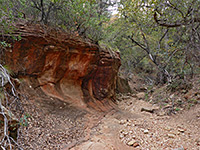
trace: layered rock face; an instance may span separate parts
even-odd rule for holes
[[[111,106],[111,100],[114,95],[116,83],[117,74],[120,64],[119,54],[105,49],[101,49],[96,45],[66,33],[37,25],[26,25],[22,24],[17,26],[17,29],[14,34],[16,36],[20,35],[22,39],[13,43],[12,42],[12,47],[6,54],[6,63],[14,73],[16,77],[25,77],[31,80],[34,88],[41,88],[44,93],[50,96],[58,98],[62,100],[80,107],[91,107],[103,111],[108,110]]]

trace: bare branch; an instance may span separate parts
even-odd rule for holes
[[[155,12],[154,15],[154,19],[158,25],[170,28],[182,26],[180,25],[183,25],[183,23],[179,23],[181,22],[177,23],[171,24],[163,22],[157,18],[157,12]]]
[[[179,27],[183,25],[187,25],[193,22],[200,22],[200,18],[196,18],[187,20],[185,17],[183,20],[179,21],[175,22],[177,23],[166,23],[165,21],[159,20],[157,16],[157,12],[155,12],[154,15],[154,19],[157,24],[161,26],[163,26],[169,28]]]
[[[40,11],[41,11],[41,7],[40,9],[39,5],[36,1],[32,0],[31,1],[33,2],[34,6],[31,6],[39,10]]]
[[[167,2],[167,6],[171,7],[172,8],[175,10],[176,10],[180,13],[183,18],[185,17],[183,12],[179,9],[169,0],[168,0],[169,4]]]
[[[140,43],[134,40],[133,37],[128,36],[129,39],[134,43],[144,50],[148,52],[148,50],[144,47],[145,46]]]

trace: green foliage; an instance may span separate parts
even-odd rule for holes
[[[19,125],[22,126],[26,126],[27,128],[28,124],[28,118],[32,118],[31,117],[29,114],[25,114],[21,119],[20,117]]]
[[[178,80],[174,80],[172,83],[167,86],[167,90],[170,90],[172,92],[183,90],[187,90],[186,91],[190,90],[193,86],[190,82],[185,81],[182,79],[176,79]]]
[[[8,65],[4,65],[3,67],[4,67],[10,76],[11,74],[12,76],[13,72]]]
[[[4,41],[0,41],[0,44],[1,46],[7,48],[5,47],[10,47],[12,46]]]
[[[12,5],[18,10],[14,9],[16,14],[17,11],[17,16],[31,21],[32,22],[38,23],[39,22],[48,25],[61,28],[67,30],[74,32],[80,35],[91,39],[96,42],[103,38],[103,24],[109,20],[110,14],[107,10],[110,4],[109,5],[109,0],[103,0],[105,1],[97,0],[98,1],[92,0],[89,1],[85,0],[30,0],[19,0],[16,2],[12,2]]]
[[[192,104],[198,104],[198,100],[194,98],[190,99],[187,101]]]
[[[180,108],[177,108],[176,106],[175,111],[180,111]]]
[[[194,18],[199,18],[200,11],[198,7],[200,5],[200,1],[194,0],[196,1],[190,0],[189,1],[183,0],[173,0],[169,1],[163,0],[160,1],[156,0],[145,1],[135,0],[129,0],[120,2],[119,13],[120,16],[116,16],[107,27],[107,33],[109,33],[104,41],[111,44],[119,49],[121,53],[122,62],[122,66],[126,71],[126,68],[129,72],[131,68],[132,71],[138,70],[137,67],[142,68],[140,72],[149,72],[149,68],[155,72],[155,69],[151,68],[156,68],[158,72],[163,70],[167,70],[171,76],[175,77],[177,75],[184,73],[184,76],[188,74],[192,74],[195,72],[197,72],[199,63],[198,59],[200,57],[199,48],[199,38],[198,34],[200,31],[200,27],[199,29],[200,22],[195,20]],[[178,26],[173,27],[169,27],[175,24]],[[152,58],[148,55],[151,54]],[[192,23],[188,23],[191,21]]]
[[[199,43],[200,23],[199,19],[200,9],[199,10],[200,0],[172,0],[168,1],[164,0],[151,0],[147,1],[133,0],[120,0],[118,7],[118,14],[113,15],[108,10],[109,6],[113,6],[116,1],[102,0],[20,0],[0,0],[0,28],[3,34],[11,33],[14,29],[12,23],[20,19],[25,19],[32,23],[40,23],[70,31],[80,36],[91,39],[95,43],[97,43],[103,47],[121,52],[122,70],[125,70],[125,75],[134,71],[139,74],[146,74],[154,76],[149,78],[149,80],[156,79],[156,74],[161,72],[167,74],[168,72],[168,77],[174,77],[182,75],[187,76],[188,74],[192,75],[200,72],[200,61],[199,63],[200,54]],[[4,41],[0,41],[0,47],[8,47],[11,46]],[[20,40],[22,38],[20,37],[12,37],[16,40]]]

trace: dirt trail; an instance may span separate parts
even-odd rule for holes
[[[169,150],[185,150],[183,149],[192,150],[200,150],[200,129],[199,131],[200,123],[200,106],[198,105],[189,110],[177,115],[171,116],[160,116],[146,112],[141,112],[141,108],[151,108],[156,107],[149,104],[149,103],[132,98],[131,98],[119,103],[122,106],[120,111],[107,115],[101,120],[101,124],[95,129],[95,134],[91,138],[91,139],[72,149],[75,150],[127,150],[131,149],[142,150],[148,150],[146,149],[155,150],[164,149]],[[133,104],[130,106],[126,105],[127,102],[131,102]]]
[[[106,113],[102,113],[94,111],[81,109],[59,100],[48,96],[36,90],[29,87],[28,97],[22,101],[22,105],[24,108],[24,112],[28,113],[31,117],[28,120],[28,126],[24,126],[20,128],[20,136],[18,141],[22,148],[29,150],[69,150],[67,149],[76,150],[130,150],[134,149],[139,150],[144,150],[151,149],[149,150],[170,149],[168,150],[179,148],[179,150],[200,150],[200,133],[199,129],[200,125],[200,105],[197,105],[191,109],[186,111],[181,114],[170,116],[163,115],[159,116],[155,113],[141,112],[141,108],[152,108],[156,107],[148,103],[130,96],[128,99],[122,101],[118,103],[119,108]],[[23,87],[27,93],[28,87]]]

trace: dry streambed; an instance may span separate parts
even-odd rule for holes
[[[163,149],[170,150],[200,150],[200,134],[199,130],[200,124],[200,106],[198,105],[189,110],[177,115],[170,116],[164,115],[160,115],[158,111],[156,113],[152,113],[144,111],[141,112],[142,107],[149,110],[158,108],[146,102],[138,100],[134,98],[130,97],[123,101],[119,102],[120,109],[126,111],[120,111],[107,115],[101,120],[101,124],[96,128],[95,127],[95,132],[88,141],[74,148],[74,150],[80,150],[78,149],[87,150],[95,150],[99,149],[112,150],[122,150],[120,149],[129,150],[129,149],[148,150],[146,149],[155,150]]]
[[[76,108],[56,99],[52,99],[48,97],[41,97],[41,94],[37,96],[35,92],[33,95],[30,95],[29,100],[23,102],[24,110],[25,112],[30,114],[32,116],[28,120],[28,126],[21,127],[19,142],[24,149],[61,149],[65,150],[69,149],[76,150],[130,150],[135,149],[142,150],[153,149],[157,150],[161,149],[178,150],[196,150],[200,149],[200,135],[199,131],[200,123],[200,106],[198,105],[189,110],[182,112],[184,113],[170,116],[165,115],[159,111],[159,108],[132,96],[127,97],[122,101],[119,102],[118,106],[120,107],[118,110],[112,111],[106,114],[104,113],[90,112]],[[146,111],[147,110],[155,110],[152,112]],[[143,108],[145,111],[141,111]]]

